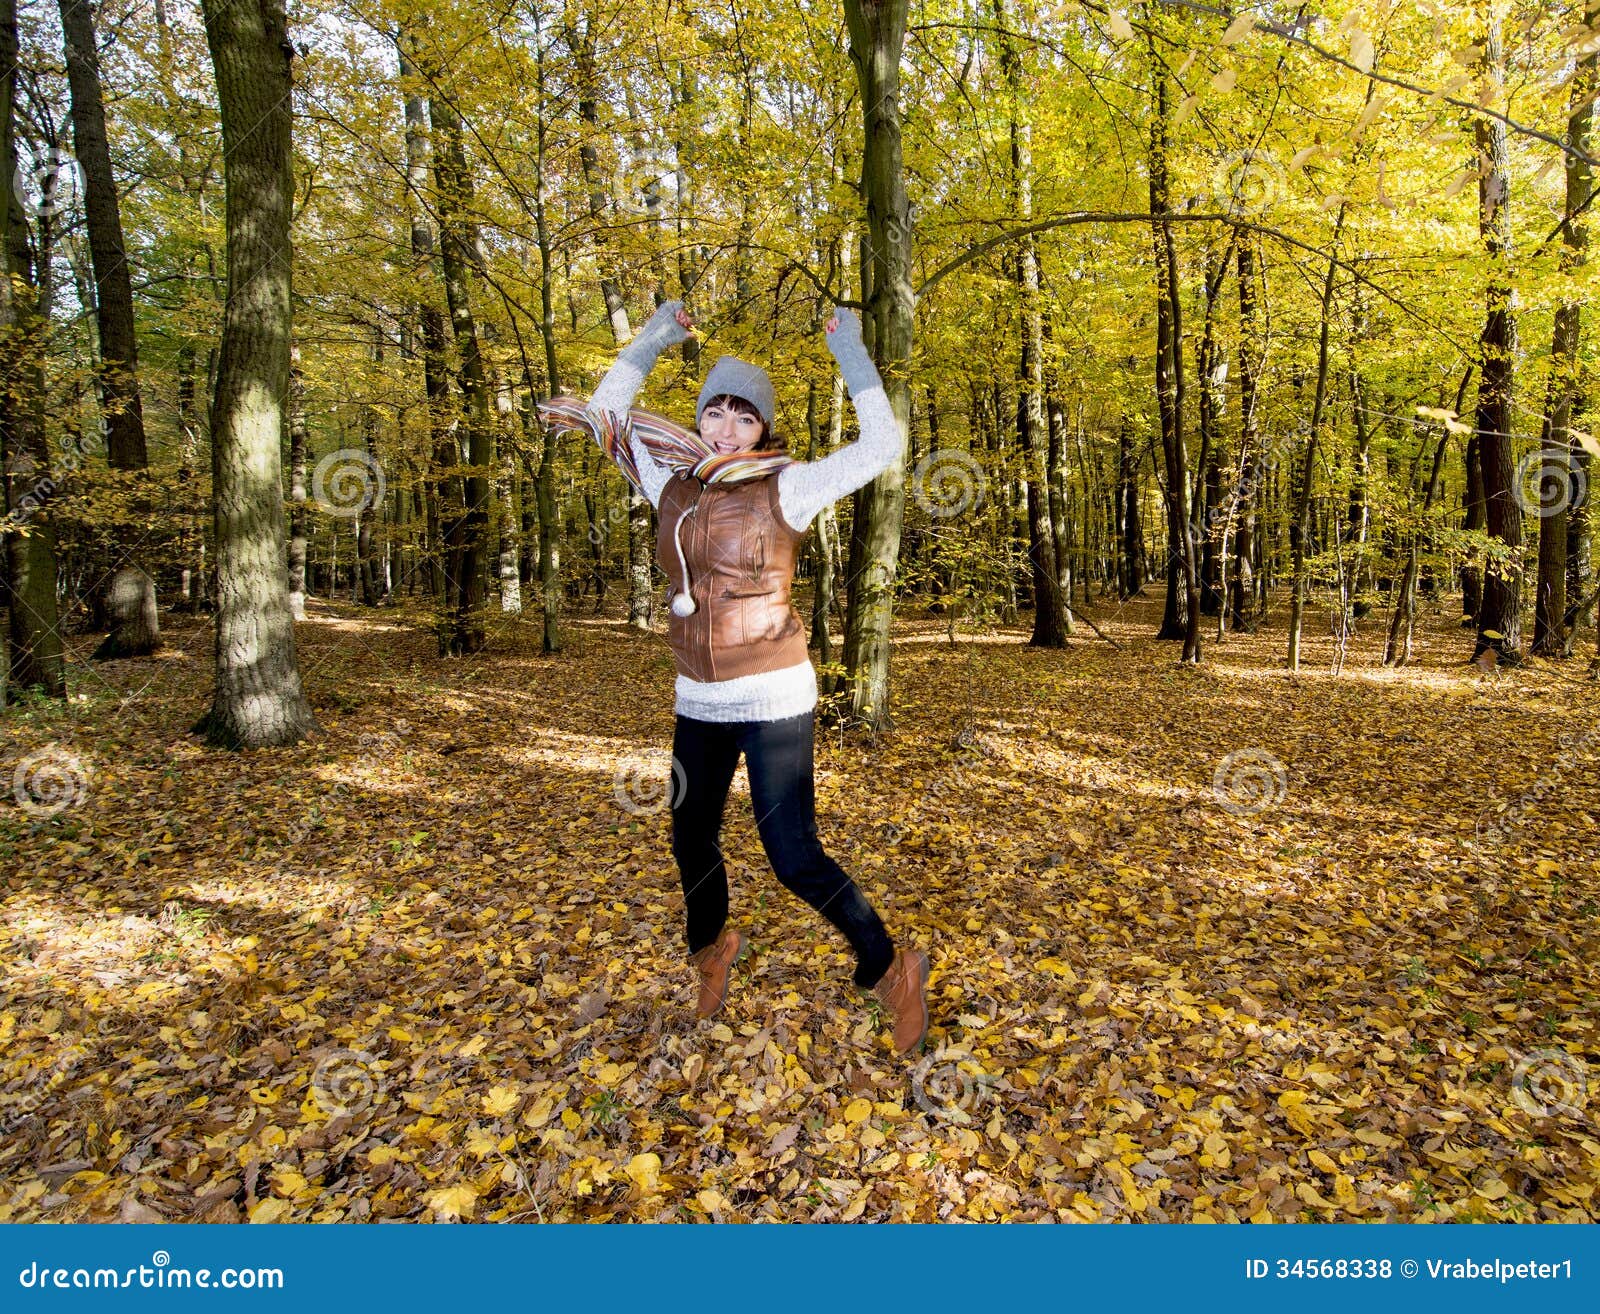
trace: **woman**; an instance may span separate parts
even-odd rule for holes
[[[774,392],[767,374],[756,366],[724,355],[709,371],[695,411],[699,439],[629,407],[660,352],[687,339],[695,330],[680,301],[664,303],[619,357],[588,404],[589,425],[618,426],[627,439],[607,446],[659,512],[658,560],[671,579],[669,637],[677,666],[671,842],[685,897],[688,948],[699,978],[698,1016],[710,1017],[722,1007],[733,963],[745,952],[746,936],[727,926],[728,886],[718,839],[727,795],[742,751],[745,756],[759,835],[778,879],[844,934],[856,954],[855,983],[874,994],[894,1018],[893,1045],[902,1054],[923,1044],[928,1029],[926,952],[896,948],[871,903],[819,843],[814,816],[813,741],[817,686],[801,621],[788,600],[797,549],[817,511],[874,479],[900,455],[901,434],[853,313],[839,308],[826,325],[827,344],[839,365],[859,417],[860,439],[821,460],[807,463],[789,459],[772,433]],[[672,429],[690,450],[643,437]]]

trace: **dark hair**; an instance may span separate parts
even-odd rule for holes
[[[737,414],[752,415],[762,420],[763,428],[762,436],[751,451],[787,451],[786,443],[774,435],[771,427],[761,415],[759,409],[751,402],[744,398],[731,394],[723,394],[707,400],[706,408],[714,405],[730,410]]]

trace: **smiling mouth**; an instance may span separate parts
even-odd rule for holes
[[[732,453],[738,450],[738,444],[718,441],[714,443],[717,452],[725,454]]]

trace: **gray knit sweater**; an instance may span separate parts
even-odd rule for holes
[[[777,474],[780,509],[786,521],[797,530],[806,530],[819,510],[870,482],[890,466],[902,451],[902,435],[882,385],[874,370],[868,386],[851,391],[861,437],[818,461],[792,463]],[[695,719],[720,722],[777,720],[799,715],[815,707],[819,696],[815,671],[809,659],[791,667],[723,681],[699,682],[680,674],[676,681],[675,713]],[[643,382],[643,371],[624,355],[614,364],[590,400],[590,406],[626,415]],[[630,446],[650,503],[658,507],[661,490],[674,472],[655,461],[636,437]]]

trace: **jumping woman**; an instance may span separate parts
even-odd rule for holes
[[[587,404],[559,397],[542,405],[546,414],[589,431],[660,514],[656,558],[671,579],[668,636],[677,669],[670,833],[685,899],[688,950],[699,979],[698,1017],[711,1017],[723,1006],[733,965],[747,947],[745,934],[726,926],[730,896],[719,838],[727,796],[742,752],[760,838],[778,880],[835,926],[855,951],[855,984],[872,992],[893,1017],[893,1045],[902,1054],[920,1046],[926,1036],[928,955],[920,949],[896,949],[877,911],[819,841],[814,814],[813,741],[818,689],[801,619],[789,601],[798,548],[818,511],[880,475],[901,453],[900,431],[854,314],[840,307],[826,325],[826,340],[848,387],[859,421],[860,439],[813,463],[793,460],[773,432],[774,389],[764,370],[729,356],[718,358],[699,393],[693,434],[631,405],[661,351],[687,340],[695,329],[681,302],[663,303],[622,353]]]

